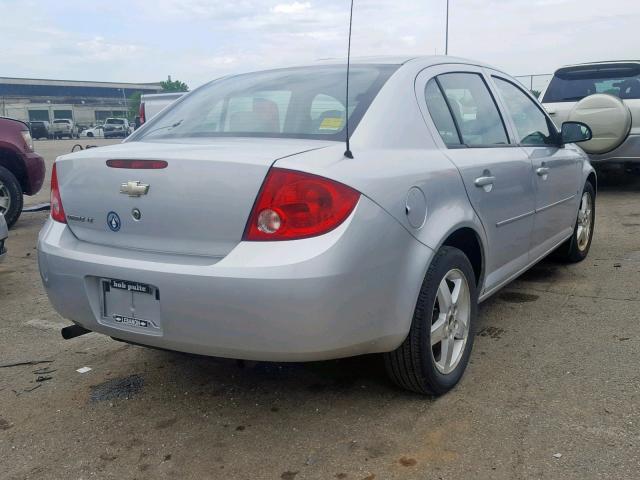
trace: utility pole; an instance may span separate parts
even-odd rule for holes
[[[449,0],[447,0],[446,3],[446,28],[445,49],[445,55],[448,55],[449,32]]]
[[[125,117],[128,117],[127,100],[126,102],[125,89],[123,88],[121,88],[123,100],[125,112]]]

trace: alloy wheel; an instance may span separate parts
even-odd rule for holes
[[[459,269],[452,269],[444,276],[439,285],[433,311],[431,326],[431,354],[438,371],[443,374],[449,374],[457,367],[463,355],[469,335],[471,307],[470,292],[468,283],[464,274]]]
[[[0,180],[0,212],[5,216],[11,206],[11,198],[10,193],[6,185]]]
[[[591,195],[587,192],[584,192],[581,199],[577,222],[576,237],[578,249],[582,252],[588,247],[593,220],[593,208]]]

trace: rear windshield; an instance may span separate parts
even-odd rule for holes
[[[109,124],[113,124],[122,125],[124,124],[124,120],[120,119],[107,119],[106,123]]]
[[[132,140],[168,139],[173,138],[239,136],[285,138],[317,138],[337,140],[345,140],[345,92],[346,68],[342,65],[284,69],[253,73],[224,78],[210,83],[191,93],[149,122]],[[396,70],[398,66],[353,65],[350,72],[349,95],[349,131],[354,129],[389,76]]]
[[[52,122],[58,124],[62,123],[67,124],[71,121],[69,120],[55,120]]]
[[[617,96],[622,99],[640,99],[640,64],[631,64],[593,65],[564,68],[555,73],[543,98],[543,103],[564,102],[573,102],[595,93],[605,93]]]

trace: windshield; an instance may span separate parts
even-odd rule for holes
[[[344,65],[284,69],[253,73],[224,78],[210,83],[188,95],[147,124],[133,140],[169,139],[174,138],[235,136],[286,138],[315,138],[343,140],[345,123],[345,91],[346,69]],[[349,89],[349,111],[350,131],[354,129],[384,83],[398,66],[356,65],[351,67]]]
[[[124,120],[122,119],[109,119],[105,122],[108,124],[113,124],[122,125],[124,124]]]
[[[555,73],[542,101],[545,103],[578,101],[587,96],[597,93],[604,93],[614,95],[622,99],[640,99],[640,64],[622,63],[620,64],[598,65],[589,65],[564,68]]]

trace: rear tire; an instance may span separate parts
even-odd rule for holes
[[[442,395],[454,387],[462,377],[468,363],[474,339],[474,331],[477,314],[478,296],[474,271],[466,255],[458,249],[444,246],[438,251],[430,265],[421,288],[409,333],[404,341],[395,351],[384,354],[386,368],[391,380],[401,387],[421,394]]]
[[[11,171],[3,167],[0,167],[0,212],[4,213],[5,221],[10,229],[17,221],[22,211],[23,201],[22,189],[18,181]]]
[[[592,240],[595,223],[595,191],[593,186],[590,182],[586,182],[580,201],[575,228],[571,238],[560,247],[556,252],[555,256],[561,261],[572,263],[580,262],[586,258],[589,252]]]

